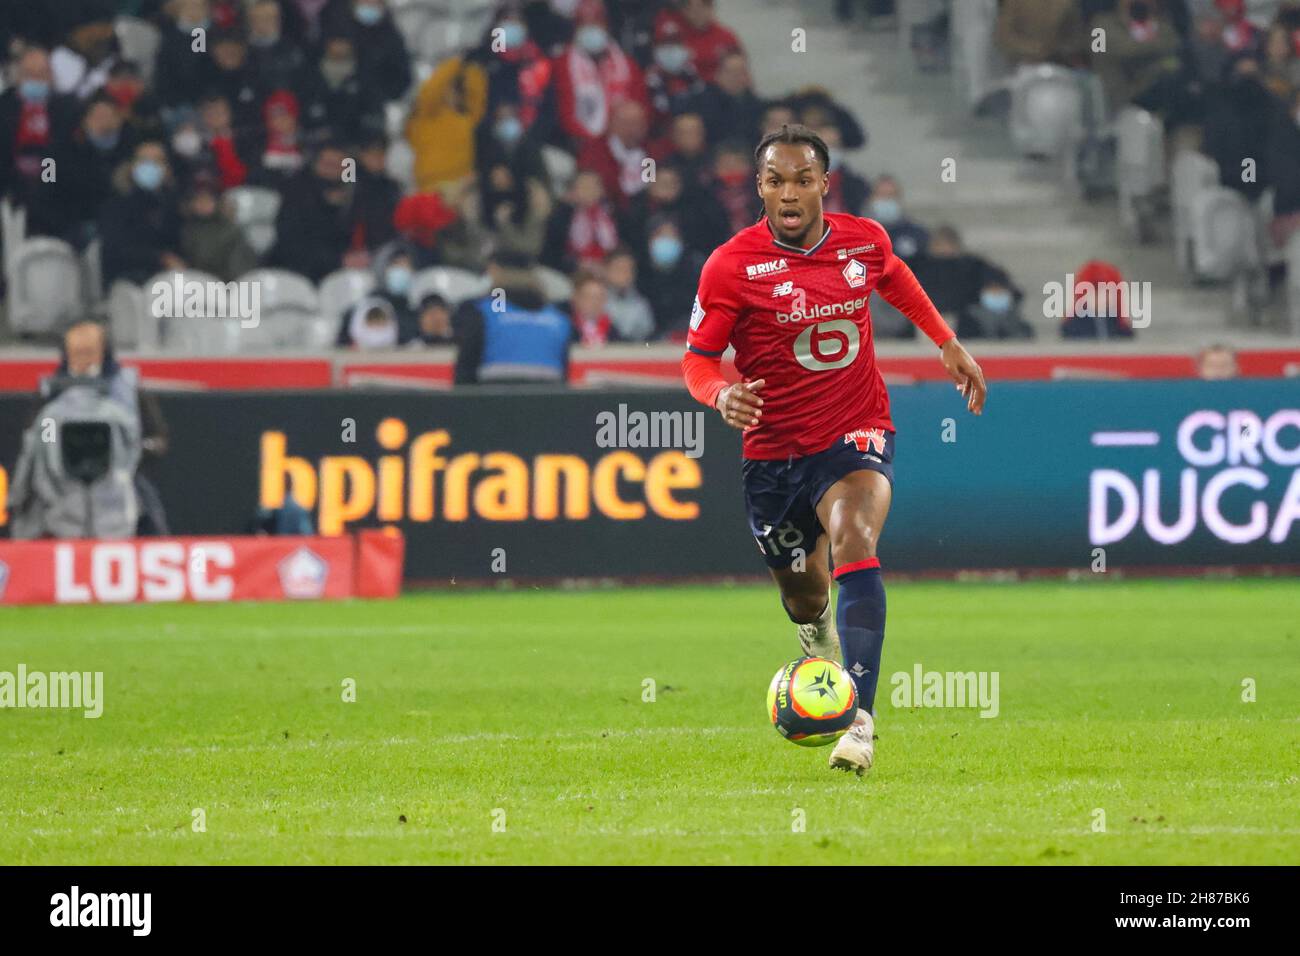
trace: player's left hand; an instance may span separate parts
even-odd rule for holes
[[[941,360],[946,370],[953,380],[957,389],[967,401],[968,410],[975,415],[981,415],[987,394],[987,387],[980,366],[959,342],[955,337],[944,343],[941,352]]]

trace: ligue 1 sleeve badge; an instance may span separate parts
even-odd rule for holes
[[[867,276],[867,267],[859,260],[855,259],[851,259],[842,270],[842,274],[850,288],[860,288],[866,284]]]

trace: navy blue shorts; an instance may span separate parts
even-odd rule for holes
[[[743,460],[742,473],[746,511],[751,530],[769,568],[788,568],[800,551],[807,558],[823,531],[815,507],[827,490],[844,476],[861,469],[881,472],[893,486],[894,432],[882,429],[867,429],[848,433],[825,450],[809,456],[772,460]]]

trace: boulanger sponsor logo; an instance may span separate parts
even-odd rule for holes
[[[0,709],[42,708],[83,710],[83,718],[98,719],[103,713],[103,672],[53,672],[29,671],[25,664],[19,663],[15,672],[0,670]]]
[[[1185,416],[1170,436],[1155,430],[1096,431],[1090,444],[1104,454],[1109,466],[1092,469],[1089,482],[1089,539],[1093,545],[1106,545],[1142,536],[1162,545],[1180,544],[1201,529],[1224,543],[1239,545],[1265,540],[1278,545],[1291,539],[1300,515],[1300,409],[1282,408],[1264,417],[1251,410],[1200,409]],[[1172,441],[1183,466],[1177,471],[1141,466],[1142,449],[1157,449]]]
[[[746,266],[746,275],[749,280],[770,275],[788,270],[788,264],[785,258],[776,259]]]
[[[382,454],[369,458],[359,455],[327,455],[314,460],[289,454],[289,435],[280,431],[263,431],[260,441],[260,504],[267,508],[280,508],[290,490],[301,507],[317,510],[319,534],[340,535],[350,523],[374,518],[384,522],[545,521],[582,521],[598,515],[610,520],[635,521],[653,517],[671,520],[695,520],[699,515],[700,505],[687,496],[703,484],[699,463],[678,449],[645,456],[624,448],[610,451],[591,460],[571,452],[557,450],[526,457],[501,449],[478,451],[456,449],[453,432],[442,427],[410,436],[405,421],[391,416],[379,422],[374,433]]]
[[[326,560],[304,545],[281,560],[277,567],[282,589],[286,597],[297,599],[312,599],[321,597],[324,593],[330,567]]]
[[[815,305],[810,308],[796,309],[789,312],[776,311],[776,322],[781,323],[788,323],[818,320],[838,316],[853,315],[867,305],[870,297],[861,297],[847,301],[824,305]]]

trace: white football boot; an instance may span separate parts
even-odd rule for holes
[[[872,766],[874,754],[874,722],[870,712],[859,708],[854,722],[835,744],[831,754],[829,763],[831,768],[857,772],[858,777],[864,775]]]
[[[827,606],[820,617],[814,622],[798,625],[797,632],[799,643],[805,656],[820,657],[839,663],[841,658],[839,637],[835,624],[835,616],[832,602],[828,599]]]

